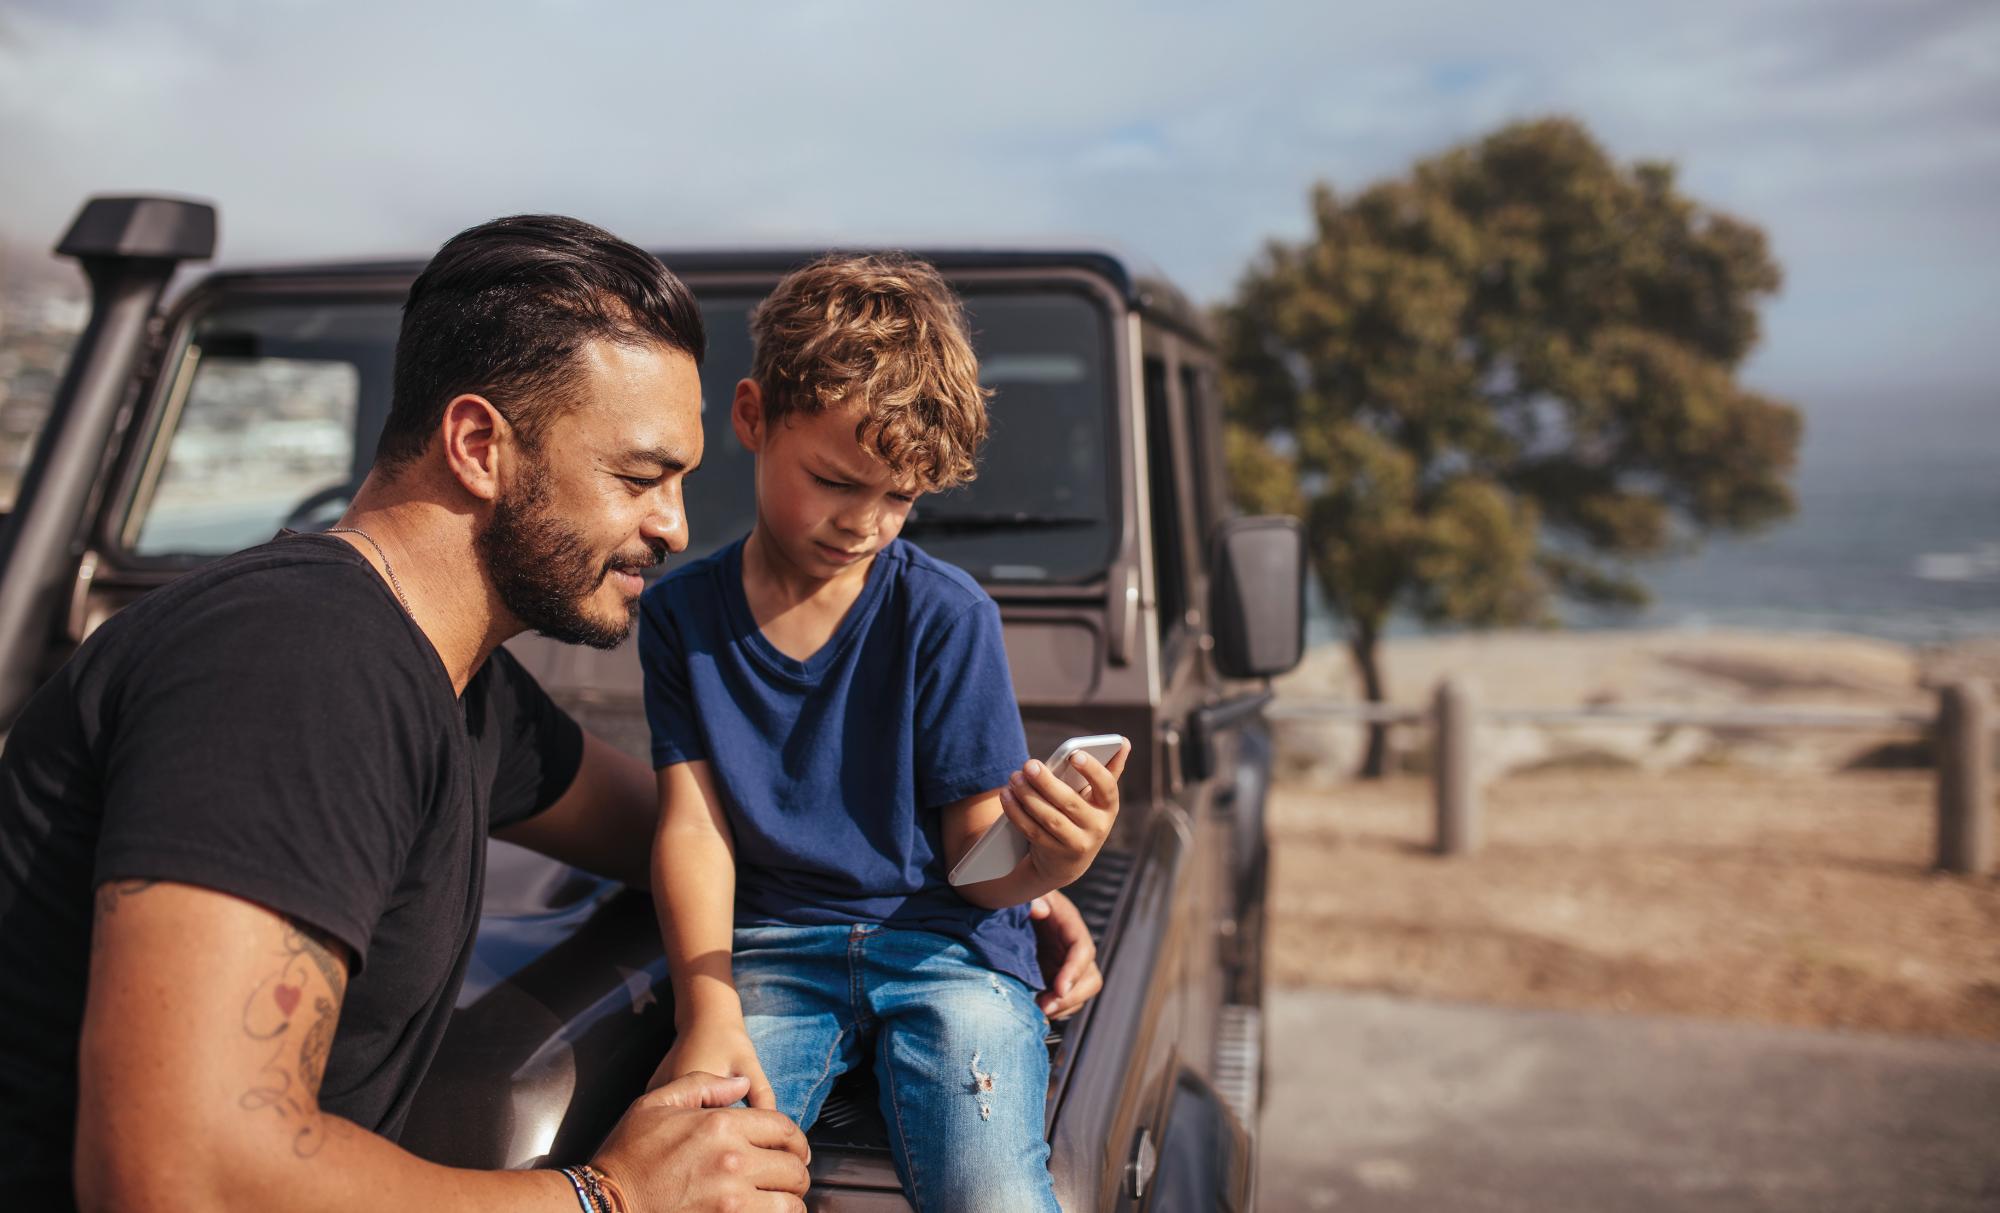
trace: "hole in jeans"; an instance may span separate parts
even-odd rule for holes
[[[972,1091],[977,1097],[982,1120],[991,1120],[991,1106],[986,1096],[994,1092],[995,1088],[994,1076],[980,1068],[982,1054],[976,1051],[971,1060],[969,1068],[973,1080]]]

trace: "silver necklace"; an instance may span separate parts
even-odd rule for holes
[[[388,579],[405,612],[413,618],[414,613],[390,561],[382,547],[374,538],[358,527],[336,527],[327,529],[324,534],[354,534],[365,540],[375,551],[381,560]]]

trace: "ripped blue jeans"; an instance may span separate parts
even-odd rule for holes
[[[940,934],[869,925],[742,927],[734,935],[734,975],[749,1034],[774,1090],[777,1108],[805,1129],[813,1124],[838,1076],[856,1066],[873,1062],[894,1162],[906,1193],[919,1213],[1059,1213],[1049,1174],[1044,1111],[1048,1084],[1047,1021],[1025,984],[982,966],[964,946]]]

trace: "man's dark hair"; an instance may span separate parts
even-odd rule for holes
[[[655,343],[689,354],[699,364],[705,354],[705,333],[699,309],[685,285],[655,257],[593,225],[560,215],[526,215],[497,219],[461,232],[445,243],[414,282],[406,299],[396,351],[392,405],[375,454],[377,465],[392,469],[418,458],[436,431],[449,401],[467,392],[487,397],[533,450],[547,424],[574,403],[575,358],[585,344],[597,338],[628,344]]]

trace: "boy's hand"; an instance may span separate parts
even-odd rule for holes
[[[775,1109],[773,1090],[762,1068],[740,1015],[732,1020],[719,1016],[697,1021],[680,1033],[648,1085],[648,1091],[654,1090],[692,1073],[703,1073],[730,1078],[747,1078],[750,1084],[746,1098],[751,1108]]]
[[[1051,887],[1065,887],[1086,872],[1108,836],[1119,810],[1118,780],[1129,756],[1130,741],[1121,746],[1108,766],[1079,751],[1070,765],[1087,780],[1087,791],[1079,795],[1039,761],[1030,760],[999,793],[1002,811],[1020,830],[1030,846],[1029,863]]]
[[[1038,960],[1046,985],[1036,1001],[1050,1021],[1070,1018],[1103,988],[1102,972],[1095,962],[1096,945],[1078,909],[1063,893],[1052,891],[1030,902],[1030,917],[1038,940]]]

